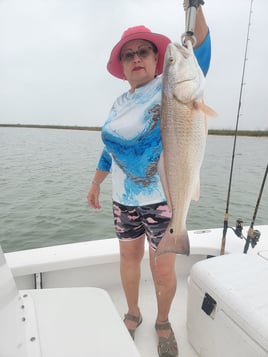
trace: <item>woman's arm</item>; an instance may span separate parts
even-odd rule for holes
[[[197,42],[195,47],[199,47],[202,44],[206,37],[208,33],[208,28],[204,15],[202,8],[202,6],[199,6],[198,9],[196,17],[195,32],[194,34]]]

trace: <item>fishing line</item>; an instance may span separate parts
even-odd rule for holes
[[[251,0],[250,3],[249,17],[248,19],[247,36],[245,50],[244,57],[242,74],[241,81],[239,98],[237,114],[235,132],[232,155],[231,165],[230,172],[228,188],[226,204],[226,208],[224,218],[223,230],[223,234],[221,243],[221,247],[220,254],[223,255],[225,251],[226,237],[227,230],[228,228],[229,212],[229,208],[231,192],[233,173],[234,162],[236,149],[237,136],[239,123],[242,98],[244,83],[245,70],[246,66],[248,48],[249,40],[249,35],[251,23],[251,19],[253,3],[253,0]]]

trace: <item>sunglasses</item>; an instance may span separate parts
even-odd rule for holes
[[[139,58],[146,58],[150,54],[153,49],[153,48],[149,46],[147,47],[142,47],[140,48],[136,51],[131,51],[129,50],[125,52],[120,54],[120,60],[122,61],[129,62],[133,60],[136,54],[137,54]]]

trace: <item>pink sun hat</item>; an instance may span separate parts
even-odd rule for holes
[[[146,40],[152,42],[156,46],[158,50],[159,56],[157,67],[157,75],[162,74],[163,70],[164,57],[167,45],[172,41],[169,38],[163,35],[151,32],[152,31],[144,26],[135,26],[128,29],[124,31],[120,40],[114,47],[111,52],[109,60],[107,66],[108,71],[114,76],[121,79],[125,78],[122,70],[122,66],[120,60],[120,52],[123,46],[128,42],[132,40]]]

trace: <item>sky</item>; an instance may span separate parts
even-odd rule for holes
[[[116,97],[128,90],[128,83],[111,76],[105,69],[111,49],[118,41],[126,28],[138,25],[145,25],[153,31],[167,35],[174,42],[180,42],[181,35],[184,31],[184,12],[182,8],[182,1],[135,0],[0,0],[0,123],[55,125],[102,126]],[[237,118],[250,10],[250,0],[206,0],[203,8],[212,38],[212,57],[210,69],[206,79],[205,102],[217,112],[217,118],[209,119],[209,129],[235,129]],[[268,84],[267,63],[268,55],[267,26],[268,0],[254,0],[250,28],[246,63],[238,128],[242,130],[268,130],[267,102],[268,98]]]

